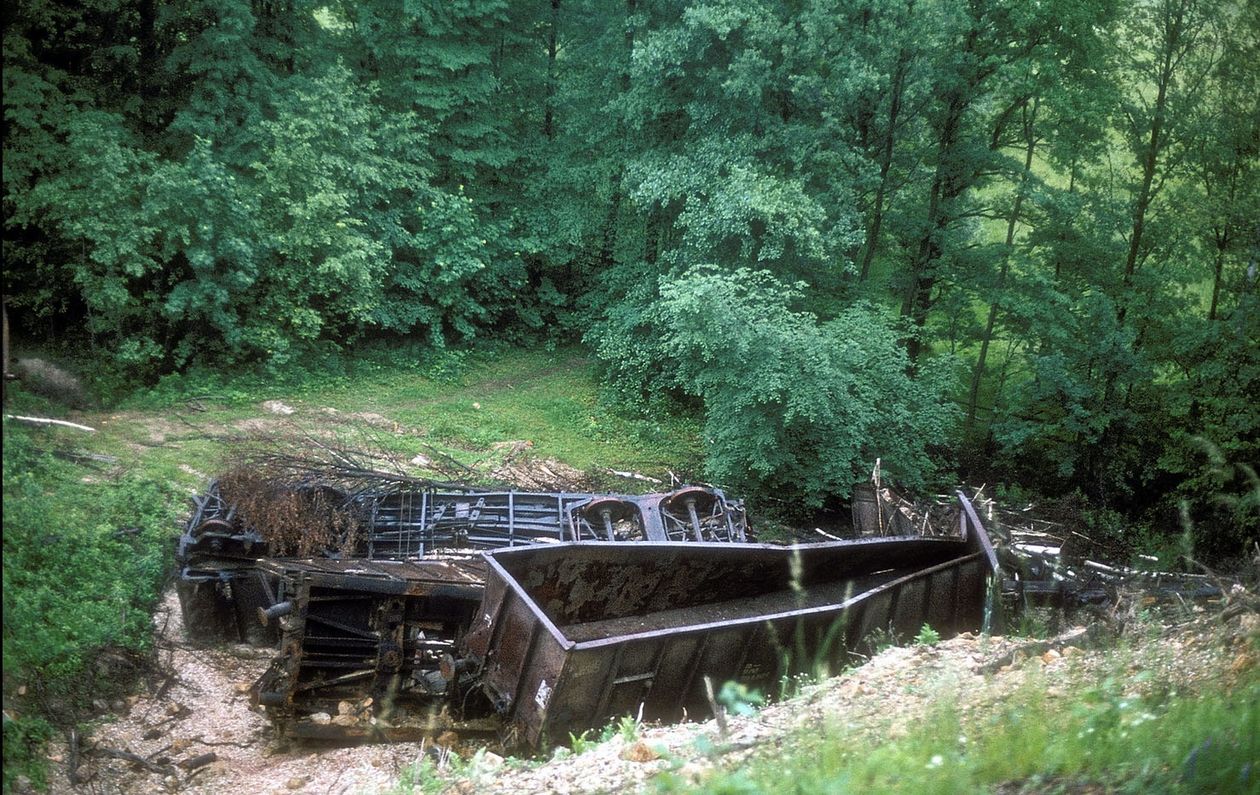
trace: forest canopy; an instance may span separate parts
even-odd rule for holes
[[[1096,505],[1185,515],[1216,554],[1239,554],[1260,525],[1260,286],[1260,3],[1222,0],[707,0],[413,0],[312,3],[301,0],[13,0],[4,12],[4,294],[10,323],[30,338],[84,341],[140,383],[198,364],[285,363],[312,345],[348,346],[366,340],[586,342],[604,366],[610,394],[649,410],[702,412],[712,475],[756,491],[842,498],[880,454],[900,482],[925,486],[955,477],[1019,484],[1052,496],[1079,493]]]

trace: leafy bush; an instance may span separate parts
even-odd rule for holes
[[[599,357],[606,363],[614,379],[626,393],[637,378],[640,393],[649,392],[654,378],[701,400],[704,411],[709,476],[751,495],[772,495],[817,508],[828,495],[845,497],[879,456],[892,477],[910,487],[923,487],[940,473],[931,451],[943,442],[954,414],[944,397],[949,384],[948,361],[929,362],[913,376],[896,328],[871,306],[854,305],[829,322],[790,307],[801,295],[802,285],[786,286],[767,273],[744,270],[726,273],[711,267],[698,267],[673,280],[662,280],[655,300],[645,291],[632,292],[620,306],[614,308],[593,335]]]
[[[44,789],[47,784],[45,767],[41,752],[45,743],[52,737],[53,727],[42,718],[21,716],[10,718],[6,713],[3,725],[3,789],[5,793],[10,792],[20,775],[26,777],[38,789]]]

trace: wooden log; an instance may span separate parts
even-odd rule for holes
[[[178,762],[179,766],[189,771],[195,770],[211,763],[217,760],[217,754],[214,752],[209,752]]]

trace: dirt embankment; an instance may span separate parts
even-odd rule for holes
[[[455,752],[471,762],[461,765],[439,764],[439,773],[424,786],[459,793],[578,793],[634,791],[667,768],[697,784],[719,768],[732,768],[753,753],[773,753],[794,730],[841,726],[847,731],[890,738],[906,733],[941,697],[956,698],[961,717],[980,715],[1031,683],[1057,699],[1097,680],[1116,665],[1105,646],[1093,643],[1094,635],[1079,627],[1049,639],[962,636],[930,646],[893,647],[838,677],[805,687],[799,695],[746,717],[727,717],[725,730],[714,721],[637,728],[575,753],[560,748],[549,759],[510,760],[456,741]],[[161,658],[172,677],[158,692],[134,696],[125,713],[92,728],[78,750],[79,764],[72,783],[68,764],[75,755],[65,746],[53,750],[52,792],[133,793],[356,793],[410,792],[400,782],[423,757],[446,758],[443,749],[426,742],[331,749],[278,742],[264,716],[249,709],[247,687],[266,667],[270,653],[244,646],[207,650],[186,645],[176,597],[168,593],[155,617]],[[1217,615],[1203,613],[1175,624],[1142,627],[1142,638],[1127,664],[1151,671],[1151,679],[1189,688],[1256,675],[1255,645],[1247,639],[1260,635],[1260,617],[1250,612],[1222,622]]]

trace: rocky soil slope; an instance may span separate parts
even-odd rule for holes
[[[1026,686],[1043,687],[1051,699],[1061,697],[1115,670],[1115,623],[1104,630],[1075,628],[1048,638],[962,636],[935,644],[891,648],[834,678],[804,686],[799,694],[745,717],[727,716],[725,728],[713,720],[669,726],[629,726],[602,742],[585,743],[578,753],[563,748],[532,759],[507,758],[451,735],[432,742],[334,748],[286,744],[275,739],[265,718],[249,708],[247,687],[266,667],[269,653],[245,646],[207,650],[190,648],[184,641],[177,599],[168,593],[155,617],[159,658],[165,672],[154,692],[133,696],[119,715],[98,722],[74,747],[64,744],[53,751],[52,792],[135,793],[378,793],[382,792],[549,793],[626,792],[649,786],[653,777],[666,770],[698,784],[717,769],[730,769],[754,754],[774,754],[793,730],[840,726],[850,732],[889,737],[902,735],[940,698],[956,699],[961,718],[981,714]],[[1260,633],[1260,617],[1249,611],[1223,619],[1219,610],[1199,608],[1159,621],[1149,619],[1121,630],[1134,638],[1122,662],[1130,671],[1147,670],[1153,675],[1132,680],[1160,681],[1190,690],[1203,684],[1256,675],[1255,637]],[[426,757],[433,761],[418,775],[413,767]]]

